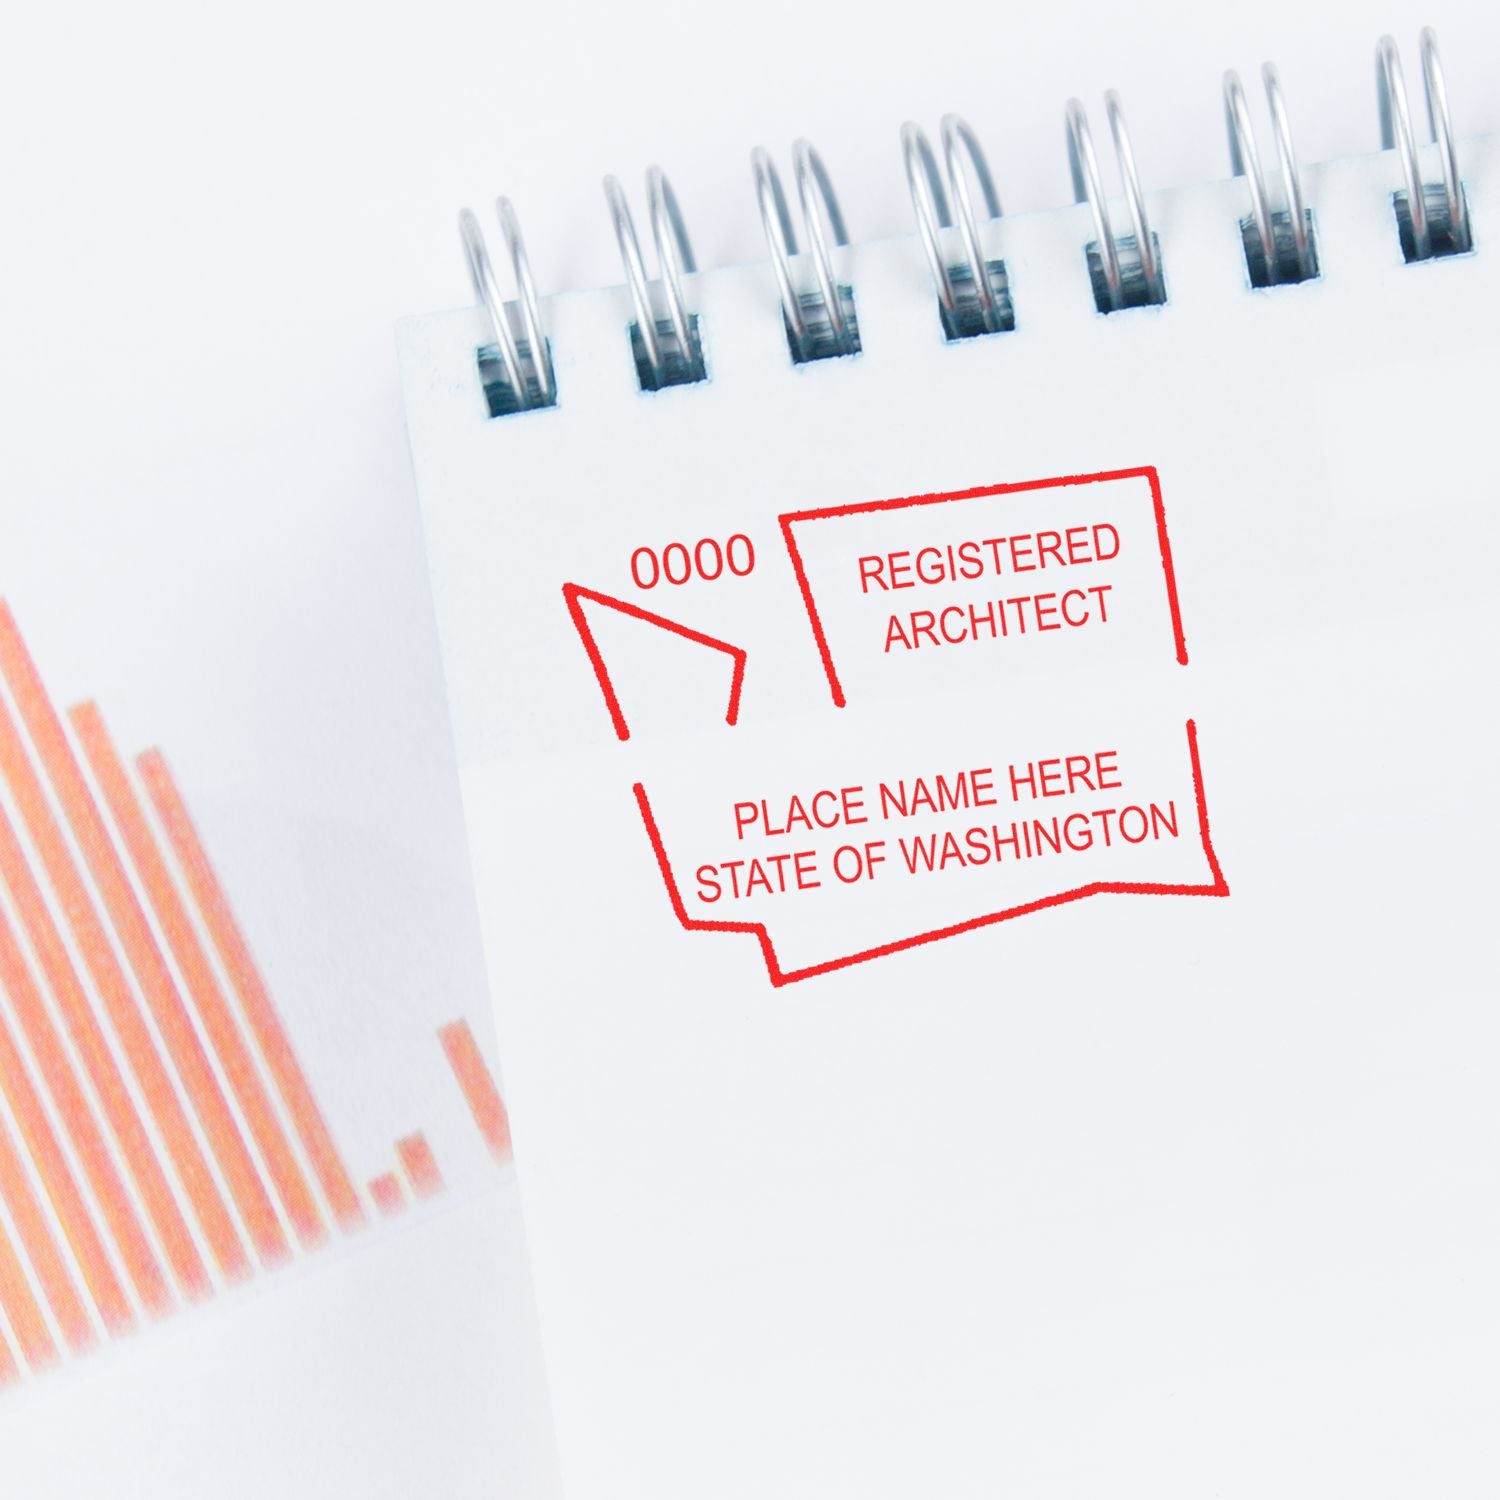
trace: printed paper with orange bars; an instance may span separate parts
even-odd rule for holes
[[[445,1175],[423,1129],[409,1130],[375,1157],[343,1146],[292,1040],[297,1020],[282,1015],[165,754],[155,747],[127,760],[94,700],[58,710],[9,606],[0,605],[0,1030],[0,1387],[55,1367],[64,1353],[79,1354],[298,1256],[406,1206],[392,1163],[398,1163],[418,1201],[443,1192]],[[469,1115],[475,1139],[491,1158],[509,1158],[504,1106],[471,1023],[460,1016],[429,1032],[415,1068],[448,1072],[451,1109]]]

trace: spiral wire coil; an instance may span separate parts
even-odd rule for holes
[[[474,287],[489,322],[512,404],[507,409],[517,411],[555,405],[558,394],[552,353],[543,333],[537,295],[517,217],[510,199],[502,196],[496,200],[496,211],[512,266],[527,343],[526,361],[516,339],[477,218],[468,208],[459,215],[460,235]],[[504,414],[507,408],[504,395],[492,399],[493,415]],[[529,377],[527,365],[536,373]]]
[[[675,343],[668,348],[655,312],[632,214],[620,180],[611,174],[603,183],[637,321],[632,330],[641,347],[637,361],[642,387],[654,390],[667,385],[695,383],[705,378],[701,341],[687,307],[682,278],[697,269],[677,197],[661,167],[651,167],[646,180],[650,219],[667,311],[667,332]]]
[[[1377,47],[1377,82],[1383,149],[1397,150],[1406,186],[1403,240],[1409,232],[1408,260],[1420,260],[1467,251],[1471,246],[1470,224],[1459,172],[1444,78],[1434,32],[1429,26],[1420,33],[1420,48],[1429,127],[1439,150],[1442,172],[1441,191],[1432,202],[1424,181],[1408,103],[1399,51],[1393,37],[1383,35]]]
[[[1276,68],[1269,61],[1262,66],[1262,77],[1276,145],[1284,208],[1276,210],[1267,191],[1243,87],[1238,74],[1231,69],[1224,76],[1225,109],[1233,174],[1246,177],[1251,206],[1251,218],[1258,245],[1258,259],[1247,251],[1253,285],[1262,286],[1300,282],[1317,275],[1316,253],[1293,143],[1288,113]]]
[[[1096,286],[1096,300],[1101,311],[1110,312],[1133,306],[1165,303],[1166,295],[1158,246],[1149,224],[1145,201],[1119,94],[1112,89],[1105,93],[1105,107],[1133,233],[1128,239],[1117,235],[1111,224],[1086,111],[1078,99],[1069,100],[1066,109],[1067,137],[1075,200],[1088,206],[1094,225],[1103,287]]]
[[[804,138],[793,145],[793,171],[819,295],[811,300],[796,290],[791,262],[798,253],[797,237],[778,170],[764,147],[753,151],[751,161],[759,210],[779,290],[793,358],[795,362],[858,353],[860,346],[851,295],[838,285],[830,246],[847,247],[849,236],[831,177],[818,151]]]
[[[905,169],[920,237],[937,289],[945,330],[950,338],[1005,331],[1015,326],[1003,264],[997,262],[995,274],[983,255],[969,182],[972,173],[989,222],[1001,217],[1002,209],[991,171],[977,135],[962,117],[950,113],[941,118],[940,133],[946,172],[946,187],[927,135],[912,121],[902,126],[901,139]],[[943,251],[941,231],[957,227],[964,248],[964,264],[957,276]],[[964,327],[964,314],[974,304],[973,327]]]
[[[950,340],[1005,331],[1016,326],[1005,262],[985,255],[982,227],[1001,219],[1000,196],[978,136],[962,117],[948,113],[940,122],[942,169],[927,135],[911,121],[901,128],[903,160],[921,245],[933,278],[945,334]],[[799,235],[776,164],[762,147],[751,153],[753,182],[793,363],[857,354],[862,348],[852,288],[838,278],[833,251],[850,245],[846,224],[828,169],[812,144],[799,138],[791,156],[812,287],[798,276]],[[698,270],[676,194],[659,166],[647,172],[646,191],[659,277],[649,280],[629,204],[618,178],[606,177],[604,188],[635,318],[630,330],[642,390],[707,381],[700,320],[689,308],[684,282]],[[1445,82],[1434,33],[1427,27],[1419,37],[1425,100],[1441,180],[1425,180],[1396,42],[1386,35],[1377,46],[1377,82],[1382,149],[1397,152],[1404,188],[1392,195],[1400,244],[1408,262],[1471,252],[1474,233],[1459,168]],[[1280,79],[1272,63],[1261,70],[1277,160],[1277,191],[1267,182],[1242,81],[1232,69],[1223,76],[1223,99],[1233,175],[1244,180],[1250,206],[1241,228],[1251,286],[1275,288],[1320,276],[1316,223],[1307,203]],[[1086,111],[1077,99],[1069,100],[1064,114],[1074,200],[1088,209],[1094,237],[1083,247],[1098,310],[1106,314],[1167,301],[1161,247],[1151,225],[1119,94],[1111,90],[1103,98],[1131,232],[1119,234],[1111,215]],[[490,336],[476,353],[492,416],[551,406],[557,402],[556,372],[516,215],[508,198],[495,205],[516,288],[515,302],[505,302],[478,221],[467,209],[459,217],[461,243]],[[954,231],[962,254],[953,257]]]

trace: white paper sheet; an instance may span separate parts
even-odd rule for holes
[[[986,237],[1011,274],[1017,331],[947,346],[915,238],[840,251],[864,342],[860,356],[791,368],[768,266],[695,278],[711,381],[647,396],[634,390],[625,291],[550,298],[543,310],[559,373],[557,410],[487,421],[473,358],[484,324],[468,311],[403,327],[406,386],[485,943],[515,1117],[547,1364],[570,1500],[689,1497],[1481,1492],[1493,1474],[1496,1215],[1495,994],[1486,873],[1499,827],[1485,760],[1494,732],[1496,526],[1485,419],[1500,337],[1488,222],[1500,208],[1494,140],[1460,143],[1477,247],[1473,256],[1407,266],[1396,241],[1394,154],[1308,170],[1322,278],[1253,293],[1241,250],[1242,183],[1152,197],[1170,299],[1164,308],[1097,315],[1084,271],[1087,211],[1002,220]],[[1014,636],[891,642],[891,618],[1027,595],[1056,594],[1086,580],[1120,606],[1107,620]],[[921,549],[1079,529],[1079,557],[1039,570],[881,590]],[[1088,821],[1138,808],[1152,836],[1002,857],[995,841],[1054,812]],[[640,586],[669,543],[752,543],[747,574]],[[908,874],[901,839],[976,828],[993,857]],[[943,776],[946,810],[870,814],[894,789]],[[1076,776],[1055,801],[1015,790],[1021,777]]]

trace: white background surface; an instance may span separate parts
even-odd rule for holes
[[[1310,8],[1297,4],[893,8],[764,3],[751,10],[672,4],[517,5],[452,1],[415,6],[266,4],[236,11],[183,4],[33,6],[9,18],[0,71],[0,134],[6,142],[4,233],[0,235],[0,549],[22,516],[87,501],[145,515],[157,501],[242,515],[274,499],[294,589],[303,540],[296,521],[403,503],[411,491],[390,327],[396,316],[468,299],[453,217],[465,202],[484,212],[498,190],[516,199],[543,292],[619,279],[598,178],[615,170],[636,194],[642,169],[658,160],[672,173],[703,265],[750,259],[763,253],[746,158],[757,142],[783,153],[795,134],[811,135],[833,168],[855,238],[905,231],[911,221],[896,141],[899,122],[961,109],[984,135],[1008,210],[1040,208],[1068,201],[1061,105],[1074,92],[1096,109],[1103,86],[1123,90],[1147,186],[1167,186],[1227,172],[1218,90],[1221,68],[1279,60],[1306,161],[1370,149],[1377,139],[1372,48],[1381,28],[1396,29],[1414,70],[1416,27],[1438,25],[1460,133],[1500,129],[1500,14],[1475,2]],[[88,1387],[123,1420],[129,1354]],[[36,1462],[69,1429],[26,1409]],[[211,1359],[206,1324],[160,1344],[164,1361],[197,1339]],[[164,1472],[153,1494],[192,1493],[192,1466],[179,1467],[177,1490]],[[205,1414],[233,1395],[210,1381],[198,1385]]]

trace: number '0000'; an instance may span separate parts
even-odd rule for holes
[[[669,585],[680,586],[695,578],[708,582],[714,581],[727,574],[743,578],[753,571],[755,559],[753,544],[745,534],[733,534],[722,544],[715,538],[703,538],[690,547],[682,542],[670,542],[659,551],[649,547],[639,547],[631,556],[631,574],[637,587],[648,591],[664,581]]]

